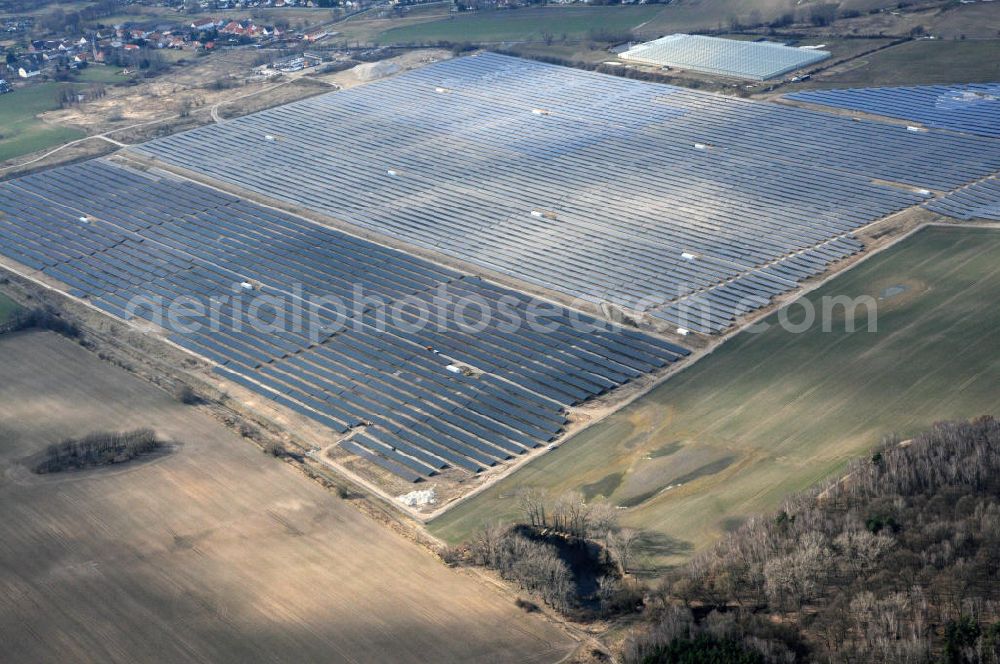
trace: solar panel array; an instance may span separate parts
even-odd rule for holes
[[[144,144],[140,149],[148,155],[493,270],[594,303],[608,301],[695,331],[718,332],[740,316],[861,248],[852,231],[923,200],[917,193],[875,182],[881,180],[946,191],[1000,168],[1000,154],[979,140],[845,118],[778,104],[753,101],[563,68],[489,53],[431,65],[387,80],[310,99]]]
[[[556,437],[564,426],[568,408],[687,355],[686,349],[635,331],[616,330],[561,306],[533,304],[526,296],[343,233],[211,189],[172,178],[160,178],[105,162],[94,160],[0,183],[0,254],[67,284],[70,293],[122,318],[133,316],[166,326],[173,342],[217,363],[215,372],[304,416],[353,437],[344,446],[406,480],[417,480],[449,467],[474,472],[523,453]],[[299,325],[260,313],[257,323],[246,315],[262,297],[301,305],[313,318]],[[216,313],[175,319],[170,326],[149,302],[177,303],[192,297]],[[493,315],[489,320],[456,312],[464,302],[483,302]],[[442,313],[442,321],[420,327],[419,303]],[[544,330],[529,325],[528,308],[540,306]],[[353,306],[338,311],[334,297]],[[357,284],[365,290],[358,304]]]
[[[1000,138],[1000,83],[963,85],[867,88],[796,92],[785,96],[790,99],[918,122],[928,127],[943,129],[989,137]]]
[[[757,42],[687,34],[674,34],[634,46],[618,56],[624,60],[659,66],[666,66],[705,73],[751,80],[767,80],[829,58],[830,52],[814,49],[804,49],[771,42]]]
[[[935,212],[963,220],[982,219],[1000,221],[1000,180],[991,178],[958,190],[942,198],[936,199],[927,203],[926,207]]]

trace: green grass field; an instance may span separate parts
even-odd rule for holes
[[[17,89],[12,93],[0,95],[0,162],[64,143],[85,136],[84,132],[75,129],[48,125],[37,119],[37,114],[57,108],[57,94],[59,83],[43,83]]]
[[[796,335],[775,326],[760,334],[742,333],[641,399],[541,457],[483,493],[430,523],[431,532],[451,542],[462,541],[485,523],[516,516],[515,493],[519,487],[538,487],[553,494],[578,489],[590,500],[605,500],[624,507],[622,522],[646,531],[642,552],[644,568],[650,572],[686,559],[752,514],[776,509],[783,497],[841,471],[848,459],[864,453],[889,433],[907,436],[939,420],[1000,413],[1000,309],[991,305],[1000,294],[1000,234],[997,230],[931,227],[863,263],[807,296],[815,304],[825,295],[879,296],[878,331],[847,333],[841,324],[824,333],[818,326]]]
[[[643,38],[649,38],[677,32],[724,28],[728,26],[732,17],[749,22],[752,13],[762,21],[772,20],[788,9],[789,4],[782,0],[714,0],[710,2],[679,2],[667,5],[639,31]]]
[[[97,65],[91,65],[77,72],[72,80],[77,82],[88,83],[98,83],[115,84],[124,82],[130,78],[122,75],[122,68],[120,67]]]
[[[0,293],[0,325],[7,321],[10,316],[19,309],[19,305],[2,293]]]
[[[434,43],[439,41],[485,43],[512,41],[541,41],[547,33],[555,38],[580,39],[586,38],[593,32],[622,33],[633,29],[654,17],[663,8],[653,5],[634,6],[552,7],[489,11],[455,15],[445,18],[388,29],[377,36],[377,41],[382,44]]]

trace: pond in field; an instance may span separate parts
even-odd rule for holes
[[[880,292],[879,299],[882,300],[890,299],[906,292],[911,288],[905,284],[896,284],[885,288]]]

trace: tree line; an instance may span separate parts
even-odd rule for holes
[[[0,326],[0,334],[31,329],[42,329],[52,331],[75,340],[81,336],[81,331],[76,324],[63,318],[56,311],[43,307],[36,307],[28,309],[22,309],[15,312],[4,322]]]
[[[77,10],[66,10],[56,2],[54,8],[41,16],[39,24],[44,29],[56,34],[69,33],[83,33],[89,23],[105,17],[112,16],[126,7],[126,3],[122,0],[96,0],[98,1],[83,5]],[[37,10],[37,0],[31,0],[31,4],[36,4],[32,9]]]

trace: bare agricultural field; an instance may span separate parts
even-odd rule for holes
[[[210,15],[221,19],[238,21],[251,18],[260,23],[286,23],[295,29],[328,22],[333,19],[334,13],[330,8],[290,7],[256,7],[251,9],[238,9],[216,10]],[[159,20],[166,22],[182,22],[188,16],[172,7],[130,4],[123,6],[120,13],[98,18],[92,22],[92,26],[130,22],[137,23]]]
[[[650,573],[687,559],[751,515],[776,509],[784,497],[841,471],[846,463],[894,432],[907,437],[937,421],[1000,413],[1000,345],[996,334],[1000,313],[982,303],[994,301],[1000,291],[1000,233],[996,229],[929,227],[840,275],[804,298],[821,311],[823,296],[872,296],[878,304],[877,331],[849,331],[835,312],[828,332],[818,323],[797,334],[775,325],[777,314],[766,319],[771,326],[762,333],[743,332],[641,398],[430,523],[430,531],[452,542],[465,540],[486,522],[517,518],[517,491],[523,487],[538,488],[552,495],[579,490],[587,501],[607,501],[620,508],[623,523],[643,530],[642,563]],[[805,315],[800,303],[788,308],[790,322],[800,324]]]
[[[939,39],[953,40],[976,39],[997,39],[1000,35],[1000,9],[995,2],[978,2],[974,4],[960,4],[945,11],[940,12],[931,22],[930,29]]]
[[[106,96],[56,111],[54,103],[36,117],[31,110],[34,125],[45,128],[47,140],[31,142],[32,132],[15,132],[13,139],[17,149],[9,152],[10,158],[0,170],[0,176],[6,177],[109,152],[120,143],[137,143],[189,129],[220,119],[234,117],[330,91],[330,87],[316,78],[296,75],[267,80],[251,77],[252,69],[260,56],[247,50],[215,54],[197,59],[195,63],[172,69],[153,79],[138,79],[135,84],[108,87]],[[85,72],[101,69],[100,77],[117,77],[112,68],[89,67]],[[0,139],[0,159],[7,155]],[[22,116],[27,109],[17,107]],[[18,97],[22,92],[4,97]],[[64,145],[74,138],[73,145]],[[109,140],[101,138],[105,133]]]
[[[678,0],[667,5],[651,20],[638,29],[639,36],[646,38],[677,32],[724,29],[735,19],[745,24],[772,21],[789,12],[806,17],[814,6],[823,4],[823,0],[800,0],[793,2],[786,0]],[[856,11],[866,14],[871,10],[891,7],[895,8],[897,3],[891,0],[845,0],[839,3],[841,12]]]
[[[957,3],[939,3],[933,2],[896,11],[889,11],[897,3],[885,4],[887,11],[839,20],[836,24],[838,34],[852,34],[906,36],[916,29],[941,40],[993,39],[997,37],[997,21],[1000,16],[1000,9],[993,2]]]
[[[511,10],[493,10],[451,15],[439,20],[409,24],[385,30],[376,37],[378,43],[384,45],[432,43],[440,41],[456,42],[489,43],[516,41],[544,41],[550,38],[583,39],[595,33],[623,34],[636,29],[656,16],[661,10],[660,6],[648,5],[634,6],[554,7],[523,8]]]
[[[784,86],[782,92],[811,89],[936,84],[993,82],[1000,79],[1000,39],[972,41],[917,40],[896,45],[831,68],[815,76],[811,80]]]
[[[228,119],[245,115],[315,95],[329,92],[335,88],[319,79],[302,77],[291,80],[286,83],[263,89],[259,93],[236,99],[230,102],[220,103],[218,107],[218,115],[222,118]]]
[[[98,136],[93,136],[66,144],[59,147],[23,156],[0,165],[0,179],[5,179],[26,174],[57,165],[80,161],[105,155],[117,149],[117,145]]]
[[[365,63],[359,64],[349,69],[330,74],[317,75],[316,80],[345,89],[368,83],[383,77],[393,75],[421,67],[431,63],[452,58],[453,54],[448,50],[437,48],[425,48],[406,51],[396,56],[373,63]]]
[[[640,27],[636,31],[644,40],[676,32],[717,29],[728,25],[731,18],[748,19],[753,11],[755,17],[765,21],[773,20],[789,9],[789,3],[785,0],[724,0],[720,2],[713,2],[709,0],[685,0],[664,7],[656,16]]]
[[[125,129],[141,123],[157,123],[150,129],[147,124],[142,133],[114,135],[118,139],[139,140],[193,126],[197,112],[208,118],[207,107],[270,89],[274,83],[246,82],[258,55],[246,50],[215,54],[204,58],[189,55],[195,62],[171,69],[154,79],[142,79],[132,85],[114,85],[107,87],[105,96],[62,109],[56,95],[64,84],[50,82],[25,86],[0,98],[0,118],[7,126],[0,137],[0,162],[6,166],[5,175],[10,175],[17,165],[31,160],[33,167],[44,165],[33,161],[63,144],[93,135]],[[92,66],[78,76],[75,86],[82,89],[90,82],[126,81],[117,74],[117,68]],[[45,162],[49,165],[81,157],[80,150],[73,156],[58,152]],[[292,87],[298,96],[288,94],[276,103],[315,93],[302,87]],[[88,154],[101,153],[100,140],[87,145]],[[172,51],[167,57],[176,57]]]
[[[514,44],[505,48],[504,52],[527,58],[560,58],[567,61],[597,65],[604,62],[617,62],[616,56],[608,50],[605,43],[598,42],[578,43],[569,42],[567,43],[554,43],[549,45],[536,43],[526,43]]]
[[[371,521],[354,508],[226,430],[206,413],[177,403],[161,391],[100,360],[73,343],[50,333],[32,332],[0,337],[0,567],[0,640],[6,661],[291,661],[413,661],[557,661],[576,645],[559,628],[522,610],[477,579],[447,568],[423,549]],[[97,430],[122,430],[148,425],[177,445],[171,454],[122,466],[44,476],[33,475],[18,462],[61,439]]]
[[[943,39],[975,38],[996,38],[996,8],[991,2],[977,2],[973,4],[950,3],[943,0],[926,0],[919,3],[899,3],[894,0],[844,0],[838,3],[839,18],[833,26],[812,26],[809,21],[812,11],[826,2],[822,0],[722,0],[715,2],[704,0],[679,0],[668,5],[638,31],[643,38],[677,32],[726,29],[733,21],[751,25],[770,22],[792,13],[798,22],[794,32],[821,35],[906,36],[919,26]]]
[[[421,23],[446,19],[450,14],[450,3],[439,2],[403,6],[397,5],[401,14],[390,12],[379,14],[370,10],[339,22],[332,26],[337,33],[330,41],[347,45],[374,44],[379,34],[394,28],[400,28]]]

